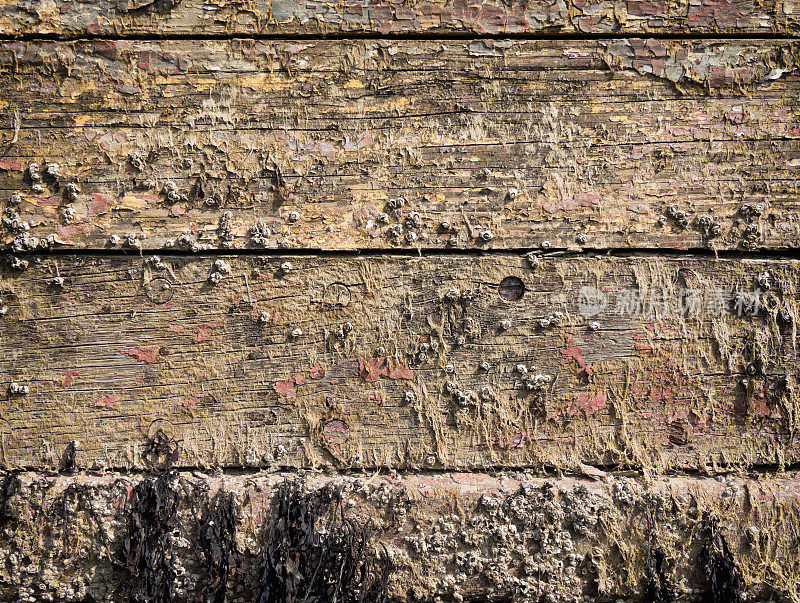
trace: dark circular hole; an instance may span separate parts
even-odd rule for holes
[[[498,290],[499,293],[502,298],[509,301],[517,301],[522,298],[525,292],[525,286],[521,279],[517,277],[510,276],[503,279],[500,284]]]

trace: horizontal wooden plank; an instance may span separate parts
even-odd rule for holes
[[[800,116],[797,42],[634,40],[605,41],[252,41],[104,41],[73,43],[11,42],[0,45],[2,87],[0,195],[8,208],[4,239],[30,248],[21,232],[41,238],[36,244],[99,248],[107,246],[347,249],[360,248],[689,248],[742,249],[798,247],[800,226],[797,219],[800,175]]]
[[[411,33],[538,34],[620,33],[627,34],[671,33],[742,33],[775,34],[798,33],[800,14],[795,3],[787,0],[683,0],[676,2],[661,0],[627,0],[623,2],[568,0],[553,2],[547,0],[519,3],[508,1],[425,0],[411,3],[398,0],[376,0],[367,4],[353,0],[333,4],[309,0],[288,0],[256,3],[155,0],[96,0],[90,3],[61,0],[34,0],[23,2],[4,0],[0,5],[0,30],[7,35],[29,35],[42,34],[64,36],[97,35],[216,35],[374,33],[385,34]]]
[[[2,380],[2,461],[10,468],[56,468],[74,440],[76,465],[89,468],[145,467],[170,461],[180,466],[393,467],[478,468],[498,465],[573,468],[583,464],[627,466],[652,470],[793,463],[798,461],[797,261],[750,261],[637,258],[393,257],[46,257],[31,260],[26,271],[3,268],[0,373]]]
[[[287,488],[284,475],[212,476],[186,473],[158,478],[124,475],[50,477],[24,473],[4,479],[4,545],[0,550],[0,597],[5,601],[79,600],[114,601],[157,589],[179,601],[200,600],[212,594],[251,602],[264,592],[263,567],[269,558],[280,568],[290,559],[295,571],[270,584],[290,588],[289,577],[308,586],[313,571],[348,568],[357,559],[393,560],[386,589],[389,601],[492,601],[525,600],[589,601],[656,600],[653,593],[662,593],[667,601],[794,600],[798,593],[797,524],[800,484],[796,475],[722,479],[671,477],[650,483],[609,475],[605,481],[569,478],[545,479],[519,474],[493,476],[464,474],[310,478],[305,491]],[[376,534],[362,546],[356,539],[349,557],[319,561],[314,552],[323,543],[346,544],[348,534],[358,534],[371,521]],[[284,499],[300,503],[287,511],[311,521],[296,522],[271,534],[268,522],[288,517],[273,502]],[[331,524],[323,501],[332,500],[347,522]],[[309,525],[317,537],[308,543],[297,536]],[[383,565],[367,567],[365,576],[375,578]]]

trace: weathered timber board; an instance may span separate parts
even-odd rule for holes
[[[327,249],[380,248],[688,248],[745,249],[797,247],[800,233],[797,215],[800,181],[800,80],[796,73],[800,44],[787,41],[679,41],[637,39],[609,41],[206,41],[7,42],[1,45],[0,195],[5,206],[18,201],[4,228],[9,243],[27,221],[32,230],[18,237],[19,249],[37,244],[25,236],[54,237],[57,244],[97,248],[128,243],[151,248],[204,246]],[[32,180],[27,166],[38,162],[41,180]],[[58,175],[48,176],[46,164],[59,163]]]
[[[78,440],[77,467],[146,467],[165,462],[164,455],[177,449],[177,466],[396,467],[471,468],[551,465],[567,469],[586,464],[614,464],[646,470],[703,469],[715,465],[780,465],[800,461],[796,343],[798,262],[790,261],[683,260],[647,258],[526,258],[503,255],[486,257],[389,258],[43,257],[21,273],[5,269],[0,294],[5,313],[0,322],[2,394],[2,460],[8,468],[57,468],[70,441]],[[759,310],[752,317],[745,307],[757,297]]]
[[[354,1],[329,3],[312,0],[291,0],[279,2],[207,2],[202,0],[154,1],[145,0],[74,2],[67,0],[3,1],[0,5],[0,30],[7,35],[45,34],[63,36],[98,35],[208,35],[362,33],[431,33],[460,32],[480,34],[593,33],[797,33],[800,28],[800,13],[795,2],[780,0],[757,2],[750,0],[638,0],[585,2],[581,0],[539,0],[523,3],[501,0],[494,1],[430,0],[407,2],[400,0],[379,0],[367,3]]]
[[[353,527],[372,521],[378,535],[367,544],[391,558],[394,566],[388,578],[389,601],[485,601],[530,600],[575,601],[649,601],[656,586],[681,601],[733,601],[732,579],[748,601],[796,601],[799,595],[798,526],[800,483],[797,475],[730,478],[726,481],[676,477],[649,483],[609,475],[602,481],[566,478],[544,479],[518,473],[496,476],[460,474],[354,477],[313,477],[306,482],[310,493],[329,486],[341,490],[344,515]],[[257,601],[263,561],[269,549],[268,524],[274,513],[270,501],[288,475],[212,476],[185,473],[159,478],[123,475],[49,477],[24,472],[3,479],[4,522],[0,552],[0,596],[7,601],[126,600],[149,583],[160,584],[179,601],[198,601],[221,585],[229,600]],[[132,575],[126,568],[124,548],[132,521],[144,531],[151,549],[169,551],[164,563]],[[219,492],[236,496],[232,511],[222,516]],[[231,562],[226,572],[211,560]],[[324,516],[311,526],[329,527]],[[140,505],[148,504],[149,514],[137,514]]]

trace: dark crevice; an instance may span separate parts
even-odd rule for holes
[[[264,40],[289,42],[299,40],[323,41],[374,40],[410,41],[469,41],[473,40],[576,41],[634,39],[686,40],[707,41],[748,40],[794,41],[800,40],[800,36],[783,33],[705,33],[699,32],[647,33],[593,32],[585,33],[534,32],[491,34],[483,34],[470,31],[433,32],[400,32],[396,33],[360,32],[300,33],[289,34],[279,33],[243,33],[239,34],[179,33],[145,34],[138,33],[60,34],[0,34],[0,41],[40,42],[49,41],[71,42],[76,41],[119,40],[159,42],[190,40]]]
[[[271,506],[270,521],[263,531],[261,548],[262,556],[259,562],[261,577],[255,600],[259,603],[312,603],[324,601],[344,603],[386,602],[388,598],[387,585],[393,568],[387,553],[381,555],[377,547],[378,528],[369,522],[364,523],[347,516],[344,511],[342,488],[329,484],[316,490],[307,490],[303,480],[286,480],[276,487]]]
[[[331,477],[344,476],[359,477],[391,474],[387,467],[368,466],[311,471],[307,468],[288,465],[282,466],[258,466],[246,467],[227,465],[204,467],[188,465],[172,465],[170,471],[178,474],[189,473],[211,477],[222,475],[227,477],[290,474],[302,473]],[[596,479],[595,475],[589,476],[585,473],[556,467],[530,464],[532,465],[507,465],[443,468],[432,467],[423,469],[395,467],[404,477],[446,475],[453,473],[474,473],[488,476],[527,471],[532,477],[551,478],[585,478]],[[714,469],[679,468],[661,471],[660,476],[667,478],[711,478],[729,473],[753,477],[764,475],[773,475],[800,471],[800,462],[782,465],[777,463],[752,464],[747,466],[716,464]],[[585,467],[607,473],[611,476],[632,477],[644,477],[645,473],[641,468],[623,464],[584,463]],[[101,471],[79,470],[83,474],[100,476],[117,475],[124,476],[153,475],[152,469],[125,467],[109,467]],[[56,475],[53,471],[31,466],[7,470],[4,474],[5,478],[25,473],[41,473],[47,475]]]
[[[59,248],[12,254],[22,257],[69,256],[148,257],[152,256],[213,257],[259,256],[264,257],[328,257],[347,258],[370,257],[445,257],[449,256],[492,257],[524,256],[534,254],[540,257],[617,257],[621,258],[654,257],[669,259],[727,259],[800,260],[800,248],[779,248],[748,250],[731,249],[719,250],[704,248],[675,249],[661,248],[585,248],[579,250],[563,248],[551,248],[545,251],[540,248],[525,247],[485,249],[487,248],[398,248],[376,249],[372,248],[338,249],[305,248],[301,249],[285,249],[261,248],[231,249],[215,248],[198,251],[170,249],[70,248]],[[11,253],[6,248],[4,253]]]

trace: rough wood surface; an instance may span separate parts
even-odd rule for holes
[[[596,480],[568,478],[548,479],[513,473],[495,476],[468,474],[342,477],[315,476],[306,482],[311,492],[327,487],[339,492],[347,523],[331,526],[320,518],[311,527],[323,541],[371,520],[378,534],[366,544],[393,561],[387,587],[391,601],[653,601],[659,592],[668,601],[744,601],[797,601],[799,597],[798,525],[800,482],[797,475],[722,478],[663,478],[652,483],[611,475]],[[269,550],[269,519],[278,514],[270,501],[288,475],[210,476],[194,473],[159,478],[113,474],[98,476],[47,476],[22,473],[3,479],[3,527],[0,537],[0,597],[5,601],[125,600],[156,583],[180,601],[214,600],[209,593],[227,594],[228,600],[254,601],[261,591],[261,567]],[[132,524],[144,533],[153,564],[136,573],[125,563],[137,549],[130,547]],[[293,565],[296,577],[304,568]]]
[[[6,267],[1,283],[2,460],[7,467],[56,469],[77,439],[76,467],[155,467],[169,459],[179,466],[396,467],[460,468],[542,466],[579,470],[583,464],[628,466],[646,471],[721,466],[785,465],[799,461],[796,326],[798,319],[798,262],[619,258],[497,257],[367,258],[161,257],[43,257],[21,272]]]
[[[740,33],[781,34],[798,32],[800,13],[795,2],[784,0],[757,2],[753,0],[636,0],[587,2],[583,0],[537,0],[525,3],[502,0],[487,1],[479,0],[427,0],[416,2],[393,0],[326,2],[315,0],[288,0],[248,2],[193,0],[95,0],[91,2],[76,2],[69,0],[3,0],[0,4],[0,30],[7,35],[28,35],[45,34],[63,36],[100,35],[248,35],[252,34],[305,35],[340,33],[418,34],[459,32],[477,34],[666,33],[694,34],[707,33]]]
[[[745,249],[797,247],[800,233],[797,217],[800,156],[798,42],[631,40],[603,41],[251,41],[182,41],[8,42],[0,45],[0,148],[0,194],[6,207],[5,236],[9,243],[29,224],[32,234],[74,247],[137,246],[161,248],[165,245],[329,249],[413,247],[432,248],[688,248]]]

